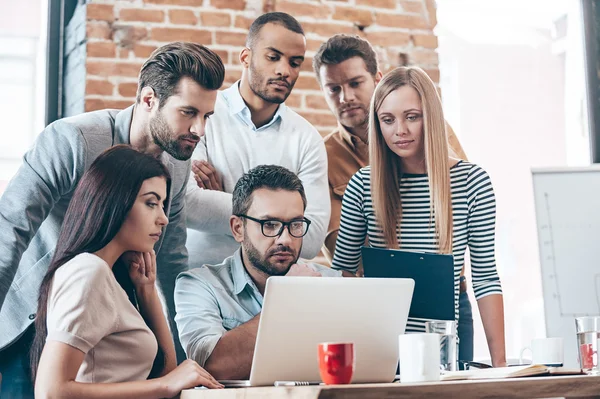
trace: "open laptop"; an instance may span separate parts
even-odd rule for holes
[[[398,335],[404,333],[415,282],[409,279],[389,279],[290,277],[270,277],[267,283],[249,382],[249,386],[263,386],[272,385],[277,381],[321,381],[318,362],[318,344],[324,342],[353,342],[355,347],[355,370],[352,383],[381,382],[393,382],[398,360]]]
[[[452,255],[427,253],[388,249],[383,249],[367,247],[362,247],[362,258],[365,277],[384,278],[409,278],[415,280],[415,286],[409,314],[410,317],[417,318],[441,320],[455,320],[455,311],[454,260]]]

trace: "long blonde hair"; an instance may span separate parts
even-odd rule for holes
[[[423,112],[424,148],[427,174],[429,179],[430,205],[430,224],[435,217],[435,235],[440,253],[452,253],[453,235],[453,225],[448,146],[445,122],[440,98],[433,82],[423,70],[417,67],[399,67],[386,74],[376,87],[371,103],[369,121],[369,151],[371,166],[371,193],[376,218],[382,229],[386,244],[390,248],[399,248],[400,223],[402,216],[402,204],[400,192],[400,179],[402,172],[400,158],[388,146],[383,138],[377,114],[385,98],[392,92],[405,85],[409,85],[416,90],[420,97]]]

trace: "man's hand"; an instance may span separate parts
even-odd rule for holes
[[[317,277],[321,277],[321,274],[309,266],[305,264],[293,264],[290,268],[288,272],[287,271],[286,276],[300,276]]]
[[[192,171],[198,187],[203,188],[208,190],[223,191],[222,181],[218,173],[214,167],[206,161],[196,161],[192,161]]]

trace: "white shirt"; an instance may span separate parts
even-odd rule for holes
[[[308,234],[304,238],[301,257],[312,258],[317,255],[323,243],[330,217],[330,206],[327,173],[327,158],[324,143],[318,131],[307,121],[282,103],[270,122],[258,128],[252,123],[250,112],[239,92],[239,81],[229,88],[218,93],[214,114],[208,120],[205,133],[191,159],[208,161],[222,177],[224,192],[200,189],[192,175],[188,184],[186,200],[187,227],[198,232],[188,230],[187,246],[190,253],[190,267],[206,264],[219,264],[227,257],[232,255],[240,245],[232,239],[228,221],[232,213],[232,192],[237,181],[242,175],[258,165],[271,164],[285,167],[298,175],[304,186],[307,202],[305,217],[312,221]]]

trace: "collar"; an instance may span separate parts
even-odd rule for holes
[[[250,286],[258,292],[258,290],[255,285],[251,278],[247,272],[243,264],[241,252],[241,247],[233,254],[233,263],[231,272],[232,274],[234,292],[237,296],[244,290],[246,286]]]
[[[340,135],[345,142],[355,151],[356,149],[356,144],[358,140],[362,144],[368,145],[368,143],[365,143],[359,138],[350,133],[345,127],[338,122],[337,126],[337,130],[338,130]]]
[[[242,96],[239,90],[240,81],[239,80],[228,88],[222,91],[223,98],[227,104],[229,111],[231,115],[237,115],[249,126],[255,131],[258,131],[266,128],[272,125],[279,120],[283,118],[288,107],[283,103],[279,105],[276,112],[271,120],[260,128],[256,128],[251,118],[251,113]]]
[[[130,132],[131,124],[133,116],[134,104],[118,112],[115,118],[115,134],[113,138],[114,144],[130,144]]]

